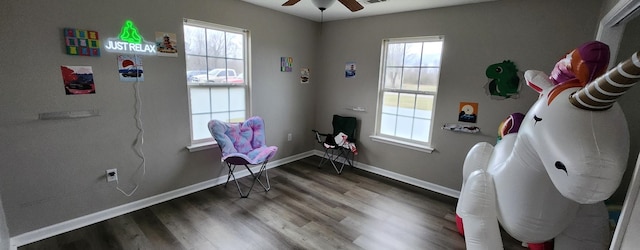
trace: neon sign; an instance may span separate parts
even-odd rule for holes
[[[156,44],[152,42],[147,42],[139,33],[137,28],[131,20],[126,20],[122,28],[118,38],[108,38],[104,46],[105,50],[109,52],[120,53],[140,54],[145,55],[156,55]]]

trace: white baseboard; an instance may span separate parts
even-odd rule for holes
[[[226,182],[227,176],[225,175],[209,180],[136,201],[101,211],[42,228],[15,236],[10,238],[10,249],[15,250],[19,247],[25,245],[60,234],[93,224],[157,204],[203,190]],[[460,192],[452,189],[428,182],[358,162],[354,161],[354,167],[399,181],[455,198],[459,197]],[[307,152],[273,161],[267,164],[268,169],[276,167],[298,160],[314,155],[322,157],[324,152],[317,150],[313,150]],[[249,171],[245,170],[236,172],[236,177],[239,178],[249,175]],[[258,170],[259,166],[255,166],[252,170]]]
[[[60,234],[93,224],[128,213],[170,200],[203,190],[226,182],[227,174],[207,181],[202,182],[143,199],[87,215],[42,228],[15,236],[10,238],[10,249],[15,250],[19,247],[28,244]],[[308,151],[300,154],[272,161],[267,164],[267,169],[276,167],[298,160],[314,155],[312,151]],[[236,178],[241,178],[250,174],[246,169],[241,171],[235,172]],[[257,171],[260,166],[256,166],[251,169]]]
[[[355,161],[353,161],[353,167],[360,169],[383,176],[399,181],[406,183],[428,190],[442,194],[448,196],[455,198],[459,198],[460,194],[460,191],[456,190],[432,183],[390,171],[369,165]],[[315,156],[323,157],[324,152],[317,150],[313,150]]]

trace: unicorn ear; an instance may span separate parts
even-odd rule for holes
[[[544,73],[545,72],[534,70],[527,70],[524,75],[524,77],[528,86],[539,93],[542,93],[544,89],[554,86],[554,84],[549,80],[549,76]]]

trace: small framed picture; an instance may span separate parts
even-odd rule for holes
[[[478,107],[478,103],[466,102],[460,102],[459,109],[458,121],[463,122],[465,122],[476,123],[477,117]]]
[[[348,78],[354,78],[356,75],[356,63],[354,62],[347,62],[345,68],[345,77]]]

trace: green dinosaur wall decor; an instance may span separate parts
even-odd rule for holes
[[[484,87],[488,95],[493,99],[498,99],[517,98],[520,90],[520,78],[518,75],[518,70],[515,64],[511,60],[506,60],[501,63],[491,64],[486,70],[486,75],[489,79],[489,82]]]

